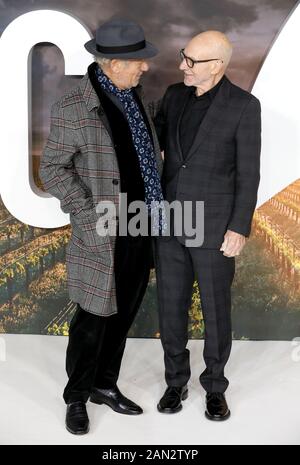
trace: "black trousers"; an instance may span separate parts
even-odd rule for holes
[[[204,359],[207,367],[200,376],[200,383],[207,392],[224,392],[229,384],[224,375],[224,368],[230,354],[232,341],[231,330],[231,286],[235,270],[235,259],[226,257],[218,249],[186,248],[173,236],[170,240],[156,239],[156,269],[161,340],[164,349],[165,377],[168,386],[184,386],[188,381],[191,374],[190,370],[189,351],[186,347],[188,340],[188,310],[191,304],[192,290],[194,279],[198,281],[205,328]]]
[[[77,303],[77,309],[71,321],[69,331],[69,340],[66,357],[66,369],[69,379],[64,391],[63,396],[66,403],[80,400],[86,402],[89,397],[92,387],[103,388],[110,388],[116,386],[120,369],[128,332],[144,296],[148,284],[150,268],[152,263],[152,238],[139,236],[135,238],[128,236],[118,236],[116,240],[115,257],[115,272],[118,313],[109,317],[103,317],[89,313],[83,309]]]

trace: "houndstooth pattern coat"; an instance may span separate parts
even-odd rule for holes
[[[109,125],[101,104],[87,73],[76,87],[72,89],[51,107],[50,133],[41,158],[39,174],[45,190],[60,200],[62,210],[70,215],[72,234],[67,246],[66,259],[68,287],[70,298],[88,312],[102,316],[107,316],[117,313],[116,292],[114,274],[114,262],[115,236],[99,236],[96,231],[96,224],[98,217],[95,206],[101,201],[112,201],[118,208],[120,188],[120,174],[116,155]],[[151,129],[159,174],[162,172],[161,154],[154,127],[149,113],[143,102],[141,86],[135,88],[145,108]]]

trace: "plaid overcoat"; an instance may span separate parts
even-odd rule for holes
[[[61,208],[65,213],[69,213],[72,230],[71,238],[67,245],[66,256],[67,278],[70,299],[77,303],[88,312],[102,316],[108,316],[117,313],[116,292],[114,274],[114,262],[115,236],[99,236],[96,231],[96,223],[99,217],[95,210],[99,201],[112,201],[118,208],[120,188],[120,175],[118,163],[110,128],[102,106],[87,73],[77,85],[52,106],[50,133],[41,158],[39,174],[45,190],[60,200]],[[159,173],[162,173],[162,163],[159,145],[149,111],[143,102],[142,89],[139,85],[136,90],[142,102],[150,124]],[[123,152],[126,156],[126,146]]]

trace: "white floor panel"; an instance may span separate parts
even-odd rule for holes
[[[177,414],[163,415],[156,410],[156,405],[165,389],[162,348],[159,340],[128,339],[119,385],[123,393],[143,407],[145,414],[135,417],[117,414],[106,406],[87,403],[91,425],[90,434],[83,436],[74,436],[67,432],[64,425],[65,405],[61,396],[67,379],[64,368],[67,337],[19,335],[0,335],[0,444],[87,444],[108,445],[121,444],[140,445],[243,444],[300,444],[300,363],[297,359],[297,349],[290,342],[254,341],[234,341],[230,360],[226,368],[226,375],[230,381],[226,396],[231,412],[231,419],[221,423],[208,421],[204,416],[205,394],[198,381],[198,376],[204,368],[202,357],[203,341],[190,341],[192,375],[189,385],[189,397],[183,404],[183,410]]]

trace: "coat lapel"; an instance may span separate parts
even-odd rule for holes
[[[98,114],[100,119],[111,138],[112,138],[112,134],[111,129],[100,100],[95,89],[93,85],[94,74],[93,72],[94,66],[94,62],[88,67],[88,71],[82,79],[80,83],[80,86],[84,100],[89,111],[91,112],[96,110]]]
[[[230,92],[230,82],[225,76],[224,80],[219,89],[199,127],[193,142],[185,159],[186,161],[197,152],[197,148],[201,146],[207,136],[210,132],[213,127],[215,127],[217,121],[221,121],[224,113],[224,107],[227,106],[228,101]]]

